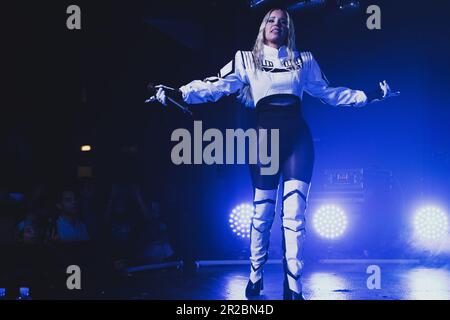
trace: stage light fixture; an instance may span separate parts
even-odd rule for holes
[[[339,238],[343,235],[347,228],[347,219],[346,215],[342,209],[334,205],[326,205],[319,208],[315,213],[313,217],[313,226],[318,235],[324,238],[329,239],[335,239]]]
[[[435,242],[443,240],[444,238],[448,236],[449,228],[448,217],[446,213],[438,207],[432,206],[426,206],[417,211],[414,217],[413,221],[415,234],[418,239],[425,242]]]
[[[250,233],[251,221],[254,214],[254,207],[250,204],[245,203],[239,205],[233,209],[229,216],[229,224],[234,234],[241,238],[250,238]]]

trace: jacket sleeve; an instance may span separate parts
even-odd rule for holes
[[[335,106],[351,106],[360,107],[365,105],[369,101],[364,91],[351,89],[343,87],[330,87],[328,81],[322,72],[317,62],[309,51],[302,54],[305,65],[305,71],[304,88],[307,93],[314,97],[320,98],[322,102]]]
[[[246,75],[241,53],[239,50],[232,61],[231,61],[221,69],[217,76],[213,77],[209,77],[204,80],[195,80],[179,88],[182,94],[184,101],[189,104],[196,104],[210,101],[215,102],[225,95],[226,96],[236,92],[243,88],[248,82]]]

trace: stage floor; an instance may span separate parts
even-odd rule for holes
[[[303,278],[304,294],[307,299],[312,300],[406,300],[427,299],[450,300],[450,267],[426,267],[416,263],[403,264],[391,263],[337,263],[320,263],[306,265]],[[128,290],[121,291],[127,296],[117,296],[117,298],[137,299],[224,300],[245,300],[244,292],[248,277],[249,265],[230,265],[228,266],[201,266],[195,273],[185,274],[181,270],[172,269],[135,272],[129,275],[122,285],[126,286]],[[259,299],[268,300],[277,300],[282,299],[282,285],[283,277],[281,264],[268,264],[265,269],[264,280],[264,291]],[[372,273],[367,273],[368,265],[378,265],[380,269],[380,289],[368,289],[367,282]]]

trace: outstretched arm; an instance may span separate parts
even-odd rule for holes
[[[209,77],[204,80],[195,80],[179,88],[178,93],[183,100],[184,101],[189,104],[196,104],[208,102],[214,102],[218,100],[223,96],[226,96],[236,92],[242,88],[248,81],[243,66],[242,57],[239,50],[232,61],[231,61],[221,69],[217,76],[213,77]],[[160,86],[156,86],[159,87],[156,96],[157,100],[166,105],[166,89]]]
[[[312,96],[319,98],[325,103],[335,106],[350,106],[361,107],[373,101],[381,100],[388,97],[394,96],[399,94],[399,92],[393,93],[390,89],[386,81],[380,83],[380,88],[370,92],[366,92],[359,90],[355,90],[343,87],[333,87],[329,86],[329,82],[323,74],[317,62],[311,53],[308,52],[303,54],[303,60],[305,64],[304,69],[305,74],[304,81],[305,91]]]

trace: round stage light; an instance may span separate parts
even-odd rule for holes
[[[336,206],[332,205],[327,205],[319,208],[315,214],[313,218],[313,226],[316,231],[321,237],[329,239],[335,239],[341,237],[344,233],[347,227],[347,218],[343,210]]]
[[[416,236],[421,240],[426,241],[438,241],[444,239],[448,235],[449,229],[448,217],[446,213],[440,209],[432,206],[428,206],[423,208],[418,211],[414,217],[414,228]]]
[[[250,238],[250,233],[251,221],[254,214],[254,210],[253,205],[247,204],[241,204],[233,209],[229,216],[229,225],[232,230],[238,237],[243,238]]]

